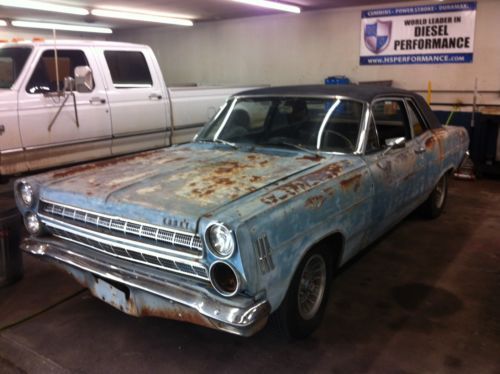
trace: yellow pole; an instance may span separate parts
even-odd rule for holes
[[[427,103],[430,105],[432,97],[432,83],[429,79],[428,83],[427,94]]]

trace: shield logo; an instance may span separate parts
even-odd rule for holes
[[[366,47],[372,52],[377,54],[381,52],[386,49],[390,42],[391,37],[392,21],[383,21],[377,20],[376,22],[369,24],[365,24],[364,35],[364,39]]]

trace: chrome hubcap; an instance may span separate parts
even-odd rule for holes
[[[305,320],[311,319],[315,316],[321,305],[326,287],[326,265],[322,256],[315,254],[309,258],[302,272],[299,284],[298,297],[298,310],[301,317]]]
[[[436,206],[439,208],[443,205],[445,197],[446,185],[446,178],[443,176],[439,181],[435,188],[436,192]]]

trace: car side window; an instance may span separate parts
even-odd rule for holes
[[[414,137],[416,137],[424,133],[427,129],[426,123],[425,122],[420,114],[416,108],[415,104],[411,100],[407,100],[408,108],[408,116],[411,128],[412,128],[413,133]]]
[[[114,87],[118,89],[141,88],[145,88],[152,87],[153,83],[147,62],[143,53],[139,51],[105,51],[104,54],[111,76]]]
[[[379,138],[380,144],[384,147],[386,140],[403,137],[407,140],[411,140],[411,132],[405,108],[404,101],[400,99],[383,99],[375,102],[372,106],[372,112]]]
[[[58,89],[63,89],[65,76],[74,78],[74,71],[75,67],[89,65],[87,58],[82,50],[62,50],[57,49],[57,64],[54,50],[47,50],[43,52],[38,62],[26,87],[26,91],[31,94],[57,92]],[[56,67],[57,65],[58,74],[56,74]]]
[[[376,130],[375,123],[372,116],[370,116],[370,120],[368,129],[367,140],[365,151],[366,154],[368,154],[376,152],[381,149],[381,148],[378,135]]]

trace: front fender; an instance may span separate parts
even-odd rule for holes
[[[277,204],[269,204],[268,208],[245,222],[238,231],[239,242],[244,245],[242,253],[248,285],[255,292],[265,292],[267,300],[271,303],[272,312],[278,308],[285,296],[294,274],[302,259],[309,250],[334,233],[340,233],[344,239],[341,262],[352,256],[362,247],[366,228],[369,222],[372,203],[372,183],[370,174],[364,166],[350,171],[339,177],[319,184],[312,189]]]

